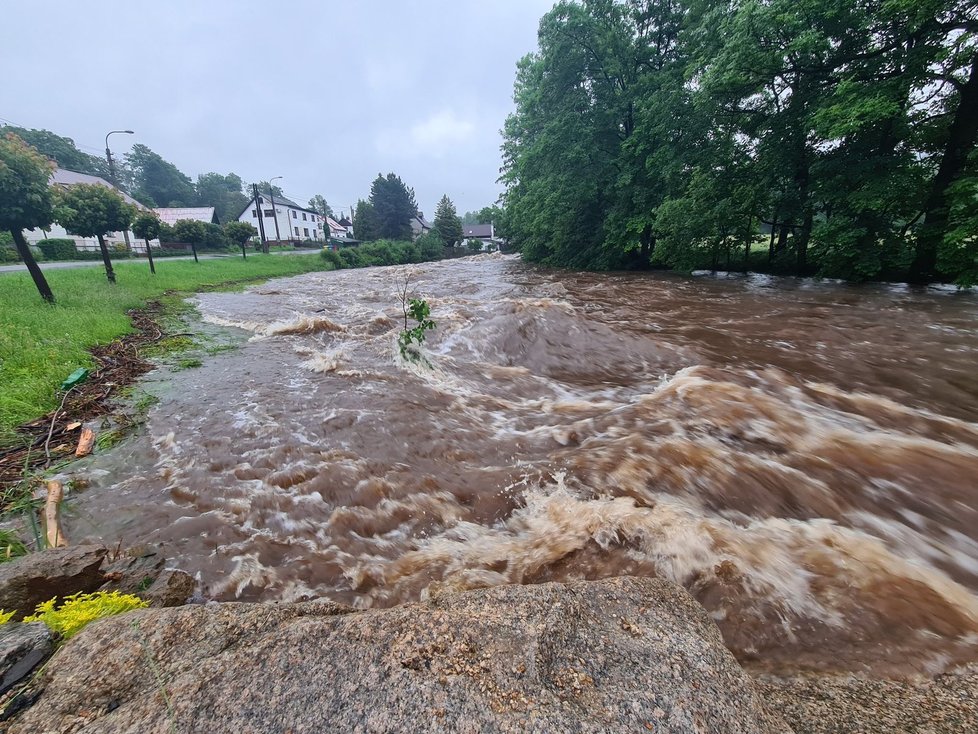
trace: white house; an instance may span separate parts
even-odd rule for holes
[[[490,224],[462,224],[463,236],[462,244],[464,245],[468,240],[476,239],[482,241],[483,250],[493,250],[498,248],[499,243],[495,236],[494,226],[491,222]]]
[[[51,186],[69,187],[78,184],[96,184],[112,189],[122,196],[126,202],[136,207],[141,211],[148,211],[147,208],[109,182],[99,177],[65,169],[57,168],[52,174],[50,181]],[[26,230],[24,234],[28,243],[34,245],[46,239],[73,239],[77,249],[83,251],[95,251],[99,249],[97,239],[81,237],[67,232],[60,224],[54,223],[46,230],[38,229]],[[129,233],[117,232],[108,233],[104,238],[109,250],[126,248],[126,234],[128,234],[129,244],[132,250],[144,253],[146,249],[144,241],[137,238],[130,229]],[[159,240],[151,240],[150,244],[154,247],[159,247]]]
[[[425,218],[423,214],[419,213],[411,219],[412,234],[414,239],[431,231],[431,225]]]
[[[260,233],[263,224],[266,240],[273,241],[301,242],[306,241],[323,241],[329,237],[327,224],[323,215],[313,210],[299,205],[285,197],[260,194],[256,205],[254,197],[239,216],[236,221],[251,223]],[[274,210],[271,204],[274,197]]]

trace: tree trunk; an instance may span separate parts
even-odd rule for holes
[[[786,223],[782,223],[779,228],[777,242],[775,246],[775,253],[782,253],[787,247],[787,243],[790,229],[790,225]]]
[[[97,237],[105,268],[106,275],[109,282],[113,284],[116,282],[116,279],[108,250],[103,235],[99,234]]]
[[[191,242],[192,251],[195,262],[195,263],[199,263],[196,247],[195,243]]]
[[[146,245],[147,251],[147,255],[151,272],[152,274],[156,275],[154,260],[151,251],[150,243],[148,238],[144,240]]]
[[[750,264],[750,255],[753,237],[753,232],[752,228],[753,220],[753,214],[748,219],[748,223],[746,231],[745,244],[745,254],[743,272],[745,273],[749,272]]]
[[[938,249],[949,228],[949,213],[948,190],[961,174],[965,166],[969,152],[973,149],[978,139],[978,55],[972,61],[969,79],[961,89],[959,103],[953,119],[938,170],[932,183],[924,208],[924,222],[917,240],[915,255],[910,271],[910,281],[918,283],[929,282],[935,274]]]
[[[651,225],[646,225],[640,235],[641,255],[642,263],[644,267],[649,267],[650,263],[651,255],[654,249],[655,241],[653,234]]]
[[[247,243],[242,241],[241,246],[241,247],[243,259],[247,259],[246,251]]]
[[[46,301],[53,304],[55,300],[53,294],[26,241],[21,230],[12,228],[11,233],[18,253],[25,264],[41,297]]]

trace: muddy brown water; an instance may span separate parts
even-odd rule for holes
[[[151,413],[147,432],[104,455],[86,470],[91,487],[74,498],[69,511],[72,534],[113,543],[161,542],[174,563],[198,574],[207,596],[226,600],[292,600],[324,596],[361,608],[390,606],[448,589],[634,574],[665,577],[682,584],[709,610],[738,659],[761,670],[836,669],[934,673],[978,655],[978,296],[884,285],[861,287],[759,276],[726,278],[548,272],[496,255],[426,265],[308,274],[233,293],[210,293],[196,299],[204,321],[246,332],[241,348],[171,377],[165,399]],[[411,272],[411,292],[428,298],[437,327],[426,344],[430,367],[403,363],[395,346],[400,320],[396,276]]]

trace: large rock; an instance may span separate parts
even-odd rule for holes
[[[88,593],[96,590],[103,582],[103,576],[100,568],[108,550],[102,546],[82,545],[70,548],[46,550],[28,555],[0,564],[0,609],[16,612],[14,619],[19,620],[33,612],[39,603],[78,592]]]
[[[716,626],[683,589],[655,579],[618,578],[599,582],[502,587],[440,597],[430,602],[356,613],[323,601],[291,604],[220,604],[140,611],[94,623],[57,653],[48,666],[39,700],[11,723],[10,732],[292,732],[687,732],[747,734],[788,730],[766,713],[752,683],[723,645]]]
[[[0,697],[27,677],[53,653],[53,635],[44,623],[33,623],[27,624],[10,623],[0,626]]]

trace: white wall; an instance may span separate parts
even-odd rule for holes
[[[99,251],[97,238],[86,238],[70,234],[60,225],[55,223],[46,232],[40,229],[25,230],[24,235],[28,243],[34,245],[47,239],[60,239],[64,238],[74,240],[78,250],[85,251]],[[111,252],[116,244],[125,247],[125,238],[121,231],[108,234],[105,238],[106,243]],[[136,238],[132,231],[128,231],[131,249],[136,252],[145,253],[145,244],[143,240]],[[158,240],[150,240],[151,247],[157,248],[161,245]]]

